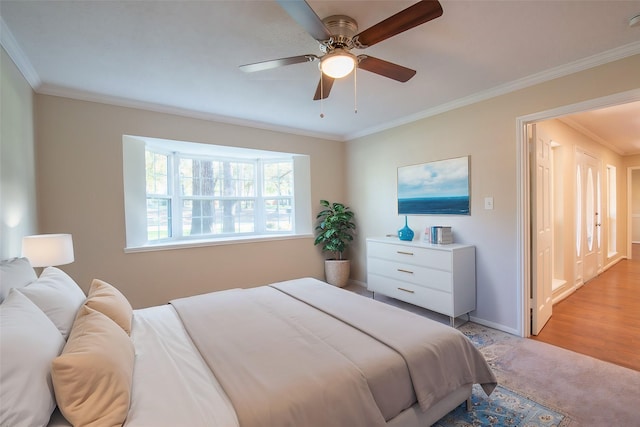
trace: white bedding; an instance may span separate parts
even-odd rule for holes
[[[235,412],[225,393],[194,347],[172,305],[164,305],[134,311],[131,335],[136,351],[130,412],[124,425],[128,427],[175,426],[239,427]],[[48,427],[66,427],[70,425],[56,410]]]
[[[238,417],[231,400],[199,352],[177,311],[171,304],[144,309],[134,310],[131,336],[135,349],[135,358],[131,396],[131,405],[124,427],[169,426],[239,427]],[[341,325],[332,325],[336,319],[329,322],[326,314],[320,311],[303,321],[295,308],[288,316],[294,316],[308,329],[327,342],[332,342],[348,359],[357,360],[363,372],[376,372],[376,376],[388,386],[409,374],[404,366],[402,372],[390,368],[386,382],[378,363],[381,354],[397,363],[398,354],[389,347],[375,350],[376,357],[367,362],[368,353],[361,348],[370,345],[367,341],[378,341],[368,334],[357,337],[351,336],[356,330],[345,335]],[[393,385],[391,395],[397,395],[391,407],[379,406],[389,426],[415,426],[430,425],[470,396],[471,384],[464,384],[448,395],[426,412],[422,411],[417,403],[408,408],[406,402],[416,398],[411,389],[407,396],[399,385]],[[49,427],[70,426],[56,409],[51,419]],[[370,382],[370,386],[375,396],[389,393]],[[405,409],[398,414],[398,409],[393,409],[400,403]],[[296,306],[297,302],[288,305]]]
[[[135,427],[150,426],[194,426],[231,427],[239,426],[234,410],[221,387],[198,353],[183,327],[173,307],[168,305],[134,311],[132,336],[136,350],[136,358],[134,367],[131,406],[125,426]]]

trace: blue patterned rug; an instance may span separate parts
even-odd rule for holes
[[[530,398],[499,385],[488,398],[479,385],[474,385],[471,398],[472,402],[472,409],[468,412],[464,403],[437,422],[434,427],[508,426],[529,427],[541,427],[564,426],[572,423],[571,418],[564,414]],[[459,328],[483,354],[489,365],[493,367],[499,354],[499,349],[508,347],[510,341],[518,338],[503,332],[469,322],[459,327]]]
[[[471,398],[472,402],[472,409],[468,412],[464,403],[437,422],[433,427],[502,426],[539,427],[563,426],[567,420],[565,415],[546,407],[511,390],[498,386],[488,398],[479,385],[474,385]]]

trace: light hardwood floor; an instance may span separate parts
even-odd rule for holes
[[[623,260],[585,284],[569,297],[553,306],[553,315],[539,335],[531,338],[599,359],[640,371],[640,244],[633,244],[632,260]]]

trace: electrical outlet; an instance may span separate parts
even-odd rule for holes
[[[494,202],[493,197],[485,197],[484,202],[485,211],[486,210],[492,210],[494,207]]]

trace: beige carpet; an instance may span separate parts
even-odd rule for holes
[[[460,325],[456,322],[456,326],[476,344],[494,370],[500,384],[560,412],[569,415],[571,427],[583,426],[594,427],[640,426],[640,372],[599,360],[541,342],[515,336],[470,322]],[[448,318],[429,311],[382,296],[376,295],[375,299],[448,324]],[[360,286],[350,285],[346,289],[371,297],[370,293]]]
[[[544,343],[518,337],[472,323],[468,323],[458,328],[477,344],[494,370],[500,384],[545,405],[568,415],[572,419],[571,426],[591,426],[595,427],[612,426],[640,426],[640,372],[599,360]]]

